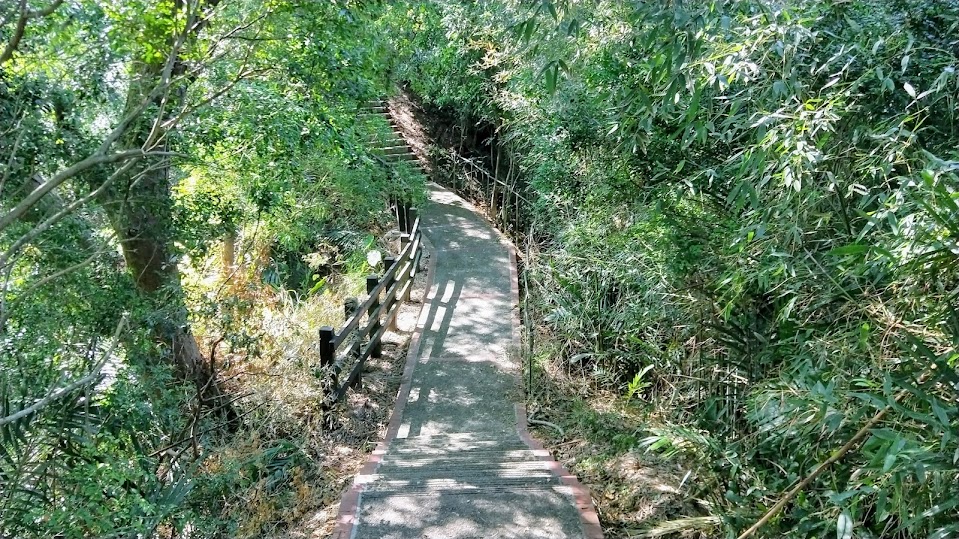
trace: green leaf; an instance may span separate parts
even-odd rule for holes
[[[849,245],[835,248],[827,252],[827,256],[843,256],[859,254],[866,252],[868,252],[872,246],[860,244],[851,244]]]
[[[780,80],[776,80],[772,86],[773,92],[776,97],[783,97],[788,95],[788,88],[784,81]]]
[[[903,86],[904,89],[911,97],[916,98],[916,91],[913,86],[909,83],[904,81]]]
[[[559,21],[559,17],[558,13],[554,4],[551,0],[546,0],[544,3],[548,12],[555,21]]]
[[[886,473],[890,471],[894,465],[897,458],[897,454],[893,452],[889,452],[884,458],[883,463],[882,473]]]
[[[551,94],[555,92],[557,84],[559,69],[559,63],[555,61],[548,62],[540,74],[545,76],[546,89]]]

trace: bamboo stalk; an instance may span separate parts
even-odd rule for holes
[[[812,473],[802,480],[791,489],[754,524],[737,537],[737,539],[746,539],[754,534],[774,517],[799,493],[817,478],[831,465],[841,460],[857,446],[869,433],[871,429],[879,423],[892,408],[891,403],[878,412],[848,441],[815,469]],[[897,404],[908,394],[908,390],[901,390],[894,399]]]

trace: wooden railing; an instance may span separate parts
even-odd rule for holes
[[[384,258],[384,275],[369,275],[366,281],[368,298],[349,315],[343,326],[337,332],[332,326],[325,326],[319,329],[321,366],[328,377],[324,386],[324,408],[344,398],[349,388],[361,386],[363,369],[367,358],[381,358],[381,342],[384,335],[390,328],[395,328],[395,322],[401,303],[409,300],[412,287],[422,253],[422,237],[419,218],[415,209],[401,207],[397,213],[401,235],[401,251],[399,255]],[[341,380],[340,373],[348,371],[347,376]]]

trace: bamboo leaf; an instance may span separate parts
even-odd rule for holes
[[[852,519],[847,511],[843,511],[838,518],[836,527],[837,531],[836,533],[837,539],[851,539],[853,532],[853,523]]]

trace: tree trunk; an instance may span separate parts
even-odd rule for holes
[[[174,366],[176,374],[180,379],[195,384],[200,404],[214,410],[234,428],[237,415],[217,380],[215,365],[204,358],[189,325],[188,311],[185,304],[177,262],[172,249],[174,233],[169,158],[158,160],[144,160],[126,174],[105,197],[105,208],[121,246],[126,265],[140,294],[151,304],[154,315],[151,328],[154,339],[161,349],[164,359]],[[187,83],[181,82],[167,92],[159,92],[160,97],[153,97],[150,110],[160,111],[153,114],[142,114],[131,123],[121,141],[125,148],[150,150],[157,149],[160,134],[153,130],[157,117],[165,121],[170,110],[178,108]],[[138,109],[150,100],[155,88],[162,84],[165,61],[135,61],[135,76],[128,91],[125,109],[127,113]],[[183,74],[185,66],[174,56],[173,78]],[[165,104],[161,99],[165,93],[169,98]],[[194,25],[195,32],[203,25]]]
[[[152,331],[154,339],[161,348],[164,359],[173,365],[178,379],[195,383],[201,404],[216,409],[223,417],[232,421],[236,415],[216,379],[215,366],[206,361],[190,329],[189,318],[180,282],[180,271],[170,249],[172,233],[170,183],[167,177],[169,165],[147,164],[152,166],[150,170],[141,171],[139,176],[125,193],[116,193],[106,205],[111,223],[123,250],[123,257],[137,288],[149,301],[158,315],[153,323]]]
[[[224,279],[230,279],[235,267],[235,256],[237,235],[235,231],[231,231],[224,236],[222,247],[222,275]]]
[[[125,192],[115,192],[106,205],[112,226],[121,244],[125,262],[141,295],[148,300],[156,315],[151,328],[154,339],[161,348],[163,358],[174,366],[177,377],[195,384],[201,405],[213,409],[232,424],[237,416],[216,379],[215,365],[205,359],[190,328],[177,262],[171,251],[172,227],[171,217],[172,201],[168,176],[169,164],[146,163],[151,168],[139,171]]]

